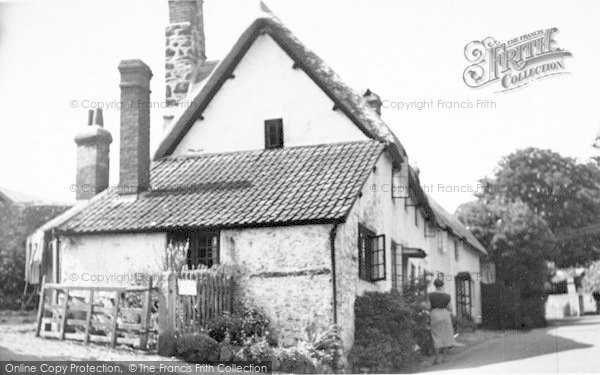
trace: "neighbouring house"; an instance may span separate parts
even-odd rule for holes
[[[79,282],[92,282],[80,276],[162,272],[165,249],[170,242],[189,242],[188,266],[236,263],[251,273],[244,292],[267,310],[282,336],[294,338],[308,322],[339,325],[345,350],[351,348],[354,338],[354,300],[364,292],[400,290],[424,274],[443,275],[454,298],[453,311],[467,319],[481,321],[481,261],[487,251],[459,221],[432,200],[421,188],[418,171],[410,167],[405,149],[380,116],[381,99],[369,90],[361,95],[346,85],[319,57],[300,42],[283,23],[267,9],[243,33],[228,54],[220,62],[206,62],[202,26],[202,1],[169,1],[171,26],[167,27],[167,98],[173,103],[190,100],[184,109],[175,107],[165,116],[166,132],[151,161],[149,146],[149,105],[121,107],[119,189],[108,189],[109,148],[112,138],[99,121],[91,121],[76,138],[78,152],[77,185],[98,187],[77,192],[78,205],[42,227],[30,238],[52,257],[45,271],[51,281],[69,283],[76,272]],[[149,102],[151,69],[140,60],[121,61],[121,101],[131,103]]]
[[[545,315],[546,319],[560,319],[568,317],[575,317],[587,314],[596,313],[596,303],[591,293],[584,292],[581,282],[585,272],[584,268],[564,268],[556,270],[550,281],[548,289],[548,295],[545,306]]]

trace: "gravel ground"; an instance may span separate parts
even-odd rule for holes
[[[134,349],[124,346],[117,347],[113,349],[106,345],[90,343],[86,345],[80,342],[67,340],[61,341],[55,339],[35,337],[35,312],[28,313],[5,311],[0,311],[0,360],[81,360],[124,361],[180,361],[175,358],[168,358],[159,356],[153,353]]]

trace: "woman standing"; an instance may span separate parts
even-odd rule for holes
[[[451,319],[450,308],[450,304],[451,298],[449,294],[443,292],[444,283],[442,279],[438,278],[434,280],[434,284],[436,291],[429,294],[428,296],[431,308],[431,313],[430,317],[431,325],[431,333],[433,341],[435,353],[435,360],[434,364],[439,364],[446,349],[455,346],[454,336],[454,332]]]

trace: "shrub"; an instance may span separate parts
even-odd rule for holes
[[[330,372],[341,367],[338,361],[341,357],[342,344],[336,325],[332,325],[323,329],[313,323],[306,326],[304,332],[302,340],[297,344],[302,353],[307,353],[312,360],[314,366],[319,373]]]
[[[271,362],[274,356],[274,352],[273,348],[266,339],[265,337],[252,336],[245,339],[243,346],[235,355],[235,359],[241,361],[267,362]]]
[[[414,349],[415,345],[415,340],[413,336],[414,323],[412,310],[397,294],[389,293],[369,292],[355,300],[355,342],[350,354],[351,363],[355,372],[362,372],[366,370],[373,372],[387,372],[410,368],[414,364],[418,354]]]
[[[233,314],[226,313],[208,324],[207,331],[208,335],[219,342],[228,342],[234,345],[244,345],[249,337],[265,337],[270,344],[277,345],[277,340],[269,328],[270,321],[264,311],[247,301],[243,301],[237,305]]]
[[[219,353],[220,349],[218,344],[214,339],[207,335],[200,333],[190,333],[181,335],[176,338],[176,354],[181,357],[186,361],[191,362],[196,362],[217,361],[219,358]]]
[[[321,367],[320,369],[316,367],[313,359],[310,354],[305,348],[298,347],[283,348],[279,347],[274,349],[273,354],[273,369],[271,370],[286,373],[302,374],[307,373],[329,373]]]

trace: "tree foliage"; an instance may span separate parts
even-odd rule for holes
[[[543,150],[535,148],[528,148],[512,153],[502,159],[496,172],[494,178],[481,180],[487,188],[477,196],[485,202],[496,200],[523,202],[537,215],[546,222],[553,233],[558,234],[600,222],[600,169],[596,162],[578,163],[574,158],[564,157],[550,150]],[[600,253],[595,245],[600,237],[596,235],[577,238],[562,242],[558,242],[555,251],[548,257],[560,267],[583,265],[600,258]]]
[[[45,205],[18,205],[6,203],[0,203],[0,308],[16,308],[21,307],[25,281],[25,244],[27,235],[44,223],[66,210],[69,206]]]
[[[600,261],[595,261],[586,269],[585,274],[582,280],[582,285],[584,292],[589,293],[600,292]]]
[[[510,202],[499,200],[494,200],[486,202],[481,200],[460,206],[457,214],[460,220],[467,226],[486,248],[491,261],[496,265],[497,278],[520,286],[525,290],[537,291],[543,288],[545,279],[546,259],[551,255],[554,242],[554,237],[548,225],[524,203],[519,201]]]
[[[490,260],[494,262],[496,267],[496,279],[497,283],[514,291],[518,297],[515,305],[504,311],[519,315],[510,319],[516,326],[511,328],[530,328],[545,324],[544,313],[545,291],[544,287],[547,273],[546,259],[551,255],[554,243],[554,237],[546,222],[530,209],[528,205],[520,201],[508,201],[499,199],[487,201],[481,200],[463,205],[458,210],[459,219],[466,225],[488,250]]]

